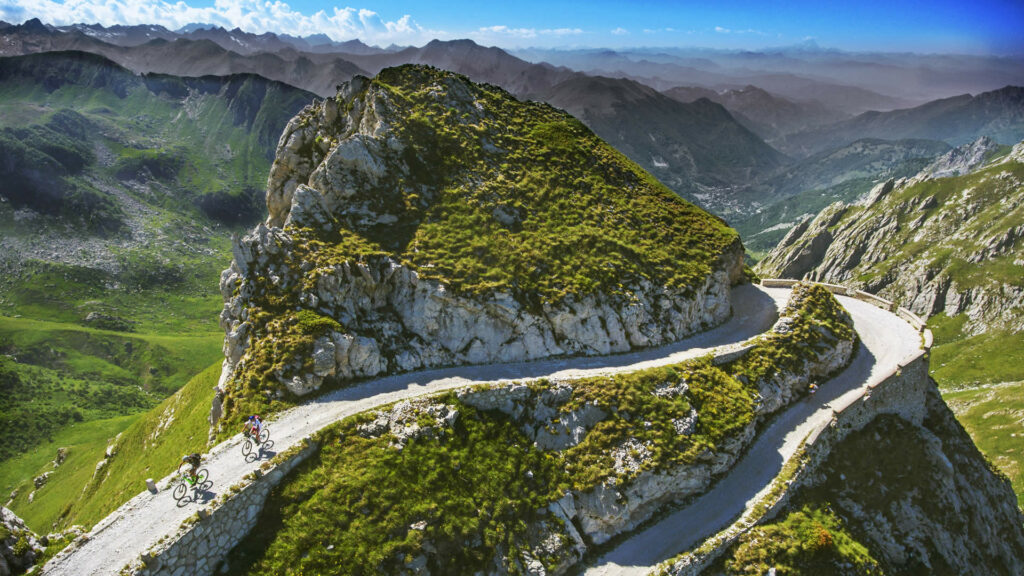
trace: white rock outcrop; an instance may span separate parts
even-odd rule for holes
[[[221,316],[225,358],[222,388],[248,360],[256,328],[248,313],[251,302],[269,290],[297,292],[297,306],[337,321],[345,329],[315,334],[315,344],[306,357],[290,359],[274,375],[276,388],[301,397],[318,389],[326,379],[339,381],[438,366],[519,361],[566,355],[604,355],[671,342],[724,321],[730,314],[730,286],[742,280],[743,248],[737,239],[720,254],[709,274],[697,285],[677,288],[643,279],[626,280],[616,293],[569,294],[557,302],[542,302],[528,295],[499,291],[485,295],[458,293],[436,280],[426,279],[397,256],[377,255],[343,259],[316,265],[296,258],[296,230],[309,228],[324,234],[341,230],[365,233],[407,221],[409,208],[397,188],[408,185],[411,168],[395,125],[399,116],[388,92],[361,77],[341,87],[338,97],[313,104],[290,122],[281,137],[267,188],[268,221],[234,242],[232,266],[221,274],[221,289],[225,304]],[[462,80],[448,79],[435,95],[470,121],[484,113]],[[499,205],[493,209],[495,222],[514,227],[520,208]],[[425,202],[439,192],[424,184],[418,196]]]

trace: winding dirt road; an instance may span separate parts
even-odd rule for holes
[[[182,522],[265,461],[323,427],[346,416],[403,399],[484,382],[538,378],[569,378],[628,371],[673,363],[707,354],[717,348],[736,345],[772,327],[791,290],[745,285],[732,290],[733,316],[724,325],[670,345],[621,355],[550,360],[525,363],[472,366],[423,371],[375,379],[350,388],[338,390],[284,412],[269,425],[275,445],[257,460],[245,461],[240,450],[240,435],[224,442],[207,454],[203,466],[209,469],[213,487],[181,506],[166,491],[141,493],[94,527],[85,543],[49,561],[42,574],[72,576],[114,574],[162,539],[175,533]],[[756,493],[766,488],[807,431],[832,411],[822,406],[829,401],[838,406],[846,394],[852,396],[876,374],[882,374],[919,345],[918,333],[905,322],[866,303],[843,297],[841,301],[851,313],[864,344],[854,363],[843,374],[826,384],[811,402],[801,402],[781,414],[734,469],[697,503],[627,540],[592,569],[594,574],[636,574],[684,549],[704,535],[713,533],[737,516]],[[165,487],[169,477],[157,484]]]
[[[853,361],[844,371],[821,386],[817,393],[793,404],[776,417],[768,428],[760,432],[744,456],[713,488],[685,508],[665,517],[653,525],[630,536],[584,571],[587,576],[630,575],[647,574],[652,568],[712,536],[736,519],[762,495],[811,431],[832,418],[833,410],[841,410],[857,399],[865,388],[883,380],[903,362],[919,353],[921,344],[920,334],[905,321],[868,303],[841,295],[838,300],[850,312],[861,341]]]

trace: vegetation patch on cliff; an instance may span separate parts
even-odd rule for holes
[[[557,499],[565,486],[565,476],[556,459],[530,448],[528,439],[499,415],[479,413],[447,396],[432,400],[458,410],[454,425],[431,427],[433,419],[424,412],[414,413],[404,426],[429,428],[430,433],[406,439],[400,447],[393,433],[374,435],[364,430],[374,415],[361,413],[319,433],[323,449],[294,473],[292,480],[273,492],[255,533],[233,551],[228,563],[235,575],[254,572],[340,574],[399,573],[422,561],[434,573],[470,573],[493,568],[493,550],[503,550],[513,558],[528,545],[532,521],[545,515],[547,503]],[[429,550],[429,563],[416,559]],[[514,574],[516,566],[505,566]]]
[[[468,293],[506,291],[550,301],[597,291],[617,293],[639,279],[675,287],[694,287],[704,281],[725,249],[738,240],[736,233],[717,218],[683,200],[591,132],[575,118],[546,104],[519,101],[496,86],[474,84],[460,76],[433,68],[409,65],[383,70],[370,85],[381,91],[392,109],[385,119],[395,122],[409,174],[399,179],[390,213],[398,206],[398,224],[366,230],[364,235],[393,250],[423,276]]]
[[[848,532],[842,520],[828,507],[805,506],[787,514],[782,520],[755,527],[743,535],[722,560],[705,572],[709,574],[763,576],[773,568],[778,576],[831,574],[845,576],[880,576],[883,572],[867,548]]]

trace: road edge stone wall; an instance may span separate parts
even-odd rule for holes
[[[296,467],[318,451],[320,446],[306,438],[298,445],[299,449],[292,454],[286,454],[276,465],[247,477],[247,484],[233,486],[219,505],[210,509],[201,509],[191,520],[183,523],[176,534],[147,551],[138,560],[122,569],[121,574],[137,576],[204,576],[214,574],[232,549],[243,540],[256,525],[270,492]]]
[[[696,576],[713,563],[749,529],[773,518],[788,504],[793,494],[811,481],[817,468],[825,462],[834,447],[851,433],[862,429],[880,415],[893,414],[919,426],[923,423],[926,411],[925,398],[932,386],[929,374],[929,354],[933,338],[923,319],[889,301],[865,292],[831,284],[817,283],[835,294],[856,298],[898,315],[922,334],[922,345],[920,350],[900,362],[895,370],[878,383],[867,387],[861,395],[841,410],[833,410],[832,419],[809,434],[801,450],[790,458],[802,460],[792,477],[784,479],[781,492],[770,491],[750,510],[764,510],[759,515],[745,515],[707,541],[700,547],[666,562],[655,573],[667,576]],[[760,283],[766,287],[793,287],[797,280],[765,279]]]
[[[249,477],[244,485],[232,487],[223,499],[209,508],[201,509],[193,519],[182,524],[177,533],[151,548],[136,561],[123,568],[120,573],[131,576],[210,576],[217,571],[228,554],[255,526],[269,494],[293,469],[318,451],[320,446],[306,438],[294,454],[286,455],[273,467],[254,478]],[[828,455],[832,446],[851,432],[861,428],[881,413],[897,414],[918,424],[924,417],[924,395],[928,380],[927,347],[907,363],[840,412],[835,412],[831,423],[815,431],[806,442],[803,456],[806,460],[783,494],[760,518],[739,530],[728,529],[711,540],[721,540],[714,550],[684,557],[678,571],[668,571],[672,575],[695,574],[715,559],[747,528],[772,517],[788,502],[790,495]],[[920,318],[886,300],[841,286],[820,284],[834,293],[858,298],[899,315],[924,334],[924,341],[930,348],[931,336]],[[750,350],[748,342],[717,350],[712,362],[719,364],[737,359]],[[797,280],[762,280],[764,287],[793,287]]]

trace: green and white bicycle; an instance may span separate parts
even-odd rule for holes
[[[187,493],[190,489],[197,490],[204,489],[209,477],[208,471],[204,468],[198,469],[194,475],[189,474],[186,462],[179,466],[177,478],[172,493],[172,495],[176,501],[180,501]]]

